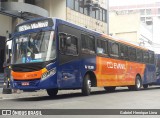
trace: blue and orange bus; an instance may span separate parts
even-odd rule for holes
[[[155,76],[155,69],[154,52],[144,48],[122,41],[113,38],[107,35],[96,32],[59,19],[55,18],[39,18],[37,19],[30,20],[16,26],[16,30],[13,34],[12,51],[12,64],[11,79],[12,87],[16,89],[31,91],[33,90],[46,89],[49,96],[55,96],[59,90],[70,89],[81,89],[84,96],[85,95],[89,95],[91,91],[91,87],[104,87],[108,91],[114,91],[116,87],[123,86],[127,86],[131,90],[139,90],[142,85],[145,89],[150,84],[156,81]]]

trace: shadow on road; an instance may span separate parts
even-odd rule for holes
[[[104,90],[97,91],[93,91],[90,96],[84,96],[80,93],[82,92],[74,93],[60,94],[53,98],[52,98],[48,96],[36,96],[32,97],[22,98],[12,99],[17,102],[20,101],[18,102],[25,101],[38,101],[53,100],[58,100],[67,99],[79,97],[91,97],[97,95],[99,95],[108,94],[106,95],[111,94],[115,94],[121,92],[142,92],[149,91],[153,90],[160,89],[159,85],[158,87],[154,87],[146,89],[142,89],[139,91],[130,91],[127,89],[122,89],[124,88],[118,89],[117,89],[113,92],[108,92]]]

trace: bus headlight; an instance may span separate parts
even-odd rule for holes
[[[56,68],[54,68],[46,72],[42,75],[41,79],[45,79],[50,76],[55,74],[56,72]]]

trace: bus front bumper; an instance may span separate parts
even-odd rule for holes
[[[19,81],[11,79],[11,86],[13,89],[28,90],[30,91],[35,90],[45,89],[58,88],[57,84],[57,80],[56,75],[53,76],[48,78],[44,80],[40,79],[34,80],[26,80],[22,81],[21,79],[21,81],[17,80]]]

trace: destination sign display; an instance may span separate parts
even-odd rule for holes
[[[42,20],[44,21],[39,21],[26,24],[18,26],[17,29],[18,32],[20,32],[33,29],[41,28],[51,26],[51,24],[49,20]],[[52,24],[53,26],[53,23]]]

